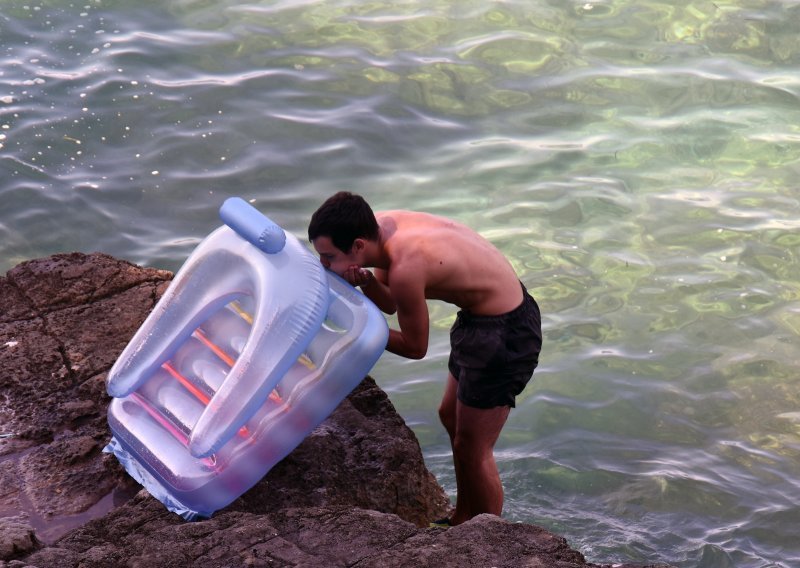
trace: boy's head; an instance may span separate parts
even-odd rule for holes
[[[335,194],[325,201],[312,216],[308,229],[308,237],[311,242],[322,236],[328,237],[333,245],[344,253],[350,253],[355,240],[359,238],[370,240],[379,240],[379,226],[370,205],[361,196],[348,192],[343,191]]]

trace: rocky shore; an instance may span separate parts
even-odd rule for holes
[[[190,523],[171,513],[129,478],[113,456],[101,453],[110,436],[106,420],[107,396],[104,382],[109,368],[171,281],[172,273],[140,267],[102,254],[72,253],[24,262],[0,279],[0,567],[157,567],[222,566],[393,567],[423,566],[570,567],[594,566],[562,538],[536,526],[505,521],[487,514],[448,530],[426,528],[428,520],[446,515],[449,505],[445,493],[424,465],[418,442],[381,389],[368,377],[293,453],[275,467],[255,487],[212,518]]]

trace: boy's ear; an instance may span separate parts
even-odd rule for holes
[[[363,251],[366,245],[365,239],[361,238],[356,238],[353,242],[352,248],[352,252],[359,252]]]

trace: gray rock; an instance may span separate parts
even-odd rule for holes
[[[0,468],[0,567],[191,566],[398,566],[524,566],[553,567],[592,566],[562,538],[533,525],[510,523],[486,514],[448,530],[426,528],[428,520],[446,515],[450,506],[444,492],[424,465],[418,442],[381,389],[368,376],[312,434],[247,493],[209,519],[188,523],[169,511],[131,480],[113,457],[100,451],[110,437],[106,419],[105,374],[170,282],[172,273],[139,267],[103,254],[72,253],[21,263],[0,280]]]

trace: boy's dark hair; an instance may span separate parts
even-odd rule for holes
[[[308,229],[309,242],[321,236],[328,236],[334,245],[344,253],[349,253],[356,238],[365,238],[369,240],[377,240],[379,236],[379,226],[370,205],[360,196],[346,191],[341,191],[328,198],[313,214]]]

